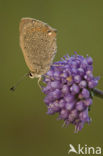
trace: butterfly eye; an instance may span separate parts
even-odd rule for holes
[[[29,75],[30,78],[34,78],[35,76],[35,74],[30,72]]]

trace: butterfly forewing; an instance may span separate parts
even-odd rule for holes
[[[22,18],[21,20],[19,30],[20,28],[20,44],[25,60],[26,63],[30,71],[38,75],[42,75],[46,73],[49,69],[55,55],[57,46],[56,45],[56,33],[55,29],[54,29],[46,24],[47,23],[41,22],[41,21],[30,18]]]

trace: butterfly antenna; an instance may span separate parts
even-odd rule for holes
[[[28,73],[27,73],[20,78],[16,83],[15,85],[10,88],[10,91],[15,91],[16,88],[21,82],[24,78],[29,76],[30,72]]]

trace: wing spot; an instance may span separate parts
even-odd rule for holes
[[[32,20],[33,25],[35,22],[35,20]]]
[[[52,35],[52,31],[48,30],[48,34],[49,36]]]

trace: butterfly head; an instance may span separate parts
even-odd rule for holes
[[[36,74],[33,72],[29,72],[29,77],[33,79],[34,78],[40,78],[42,76],[37,74]]]

